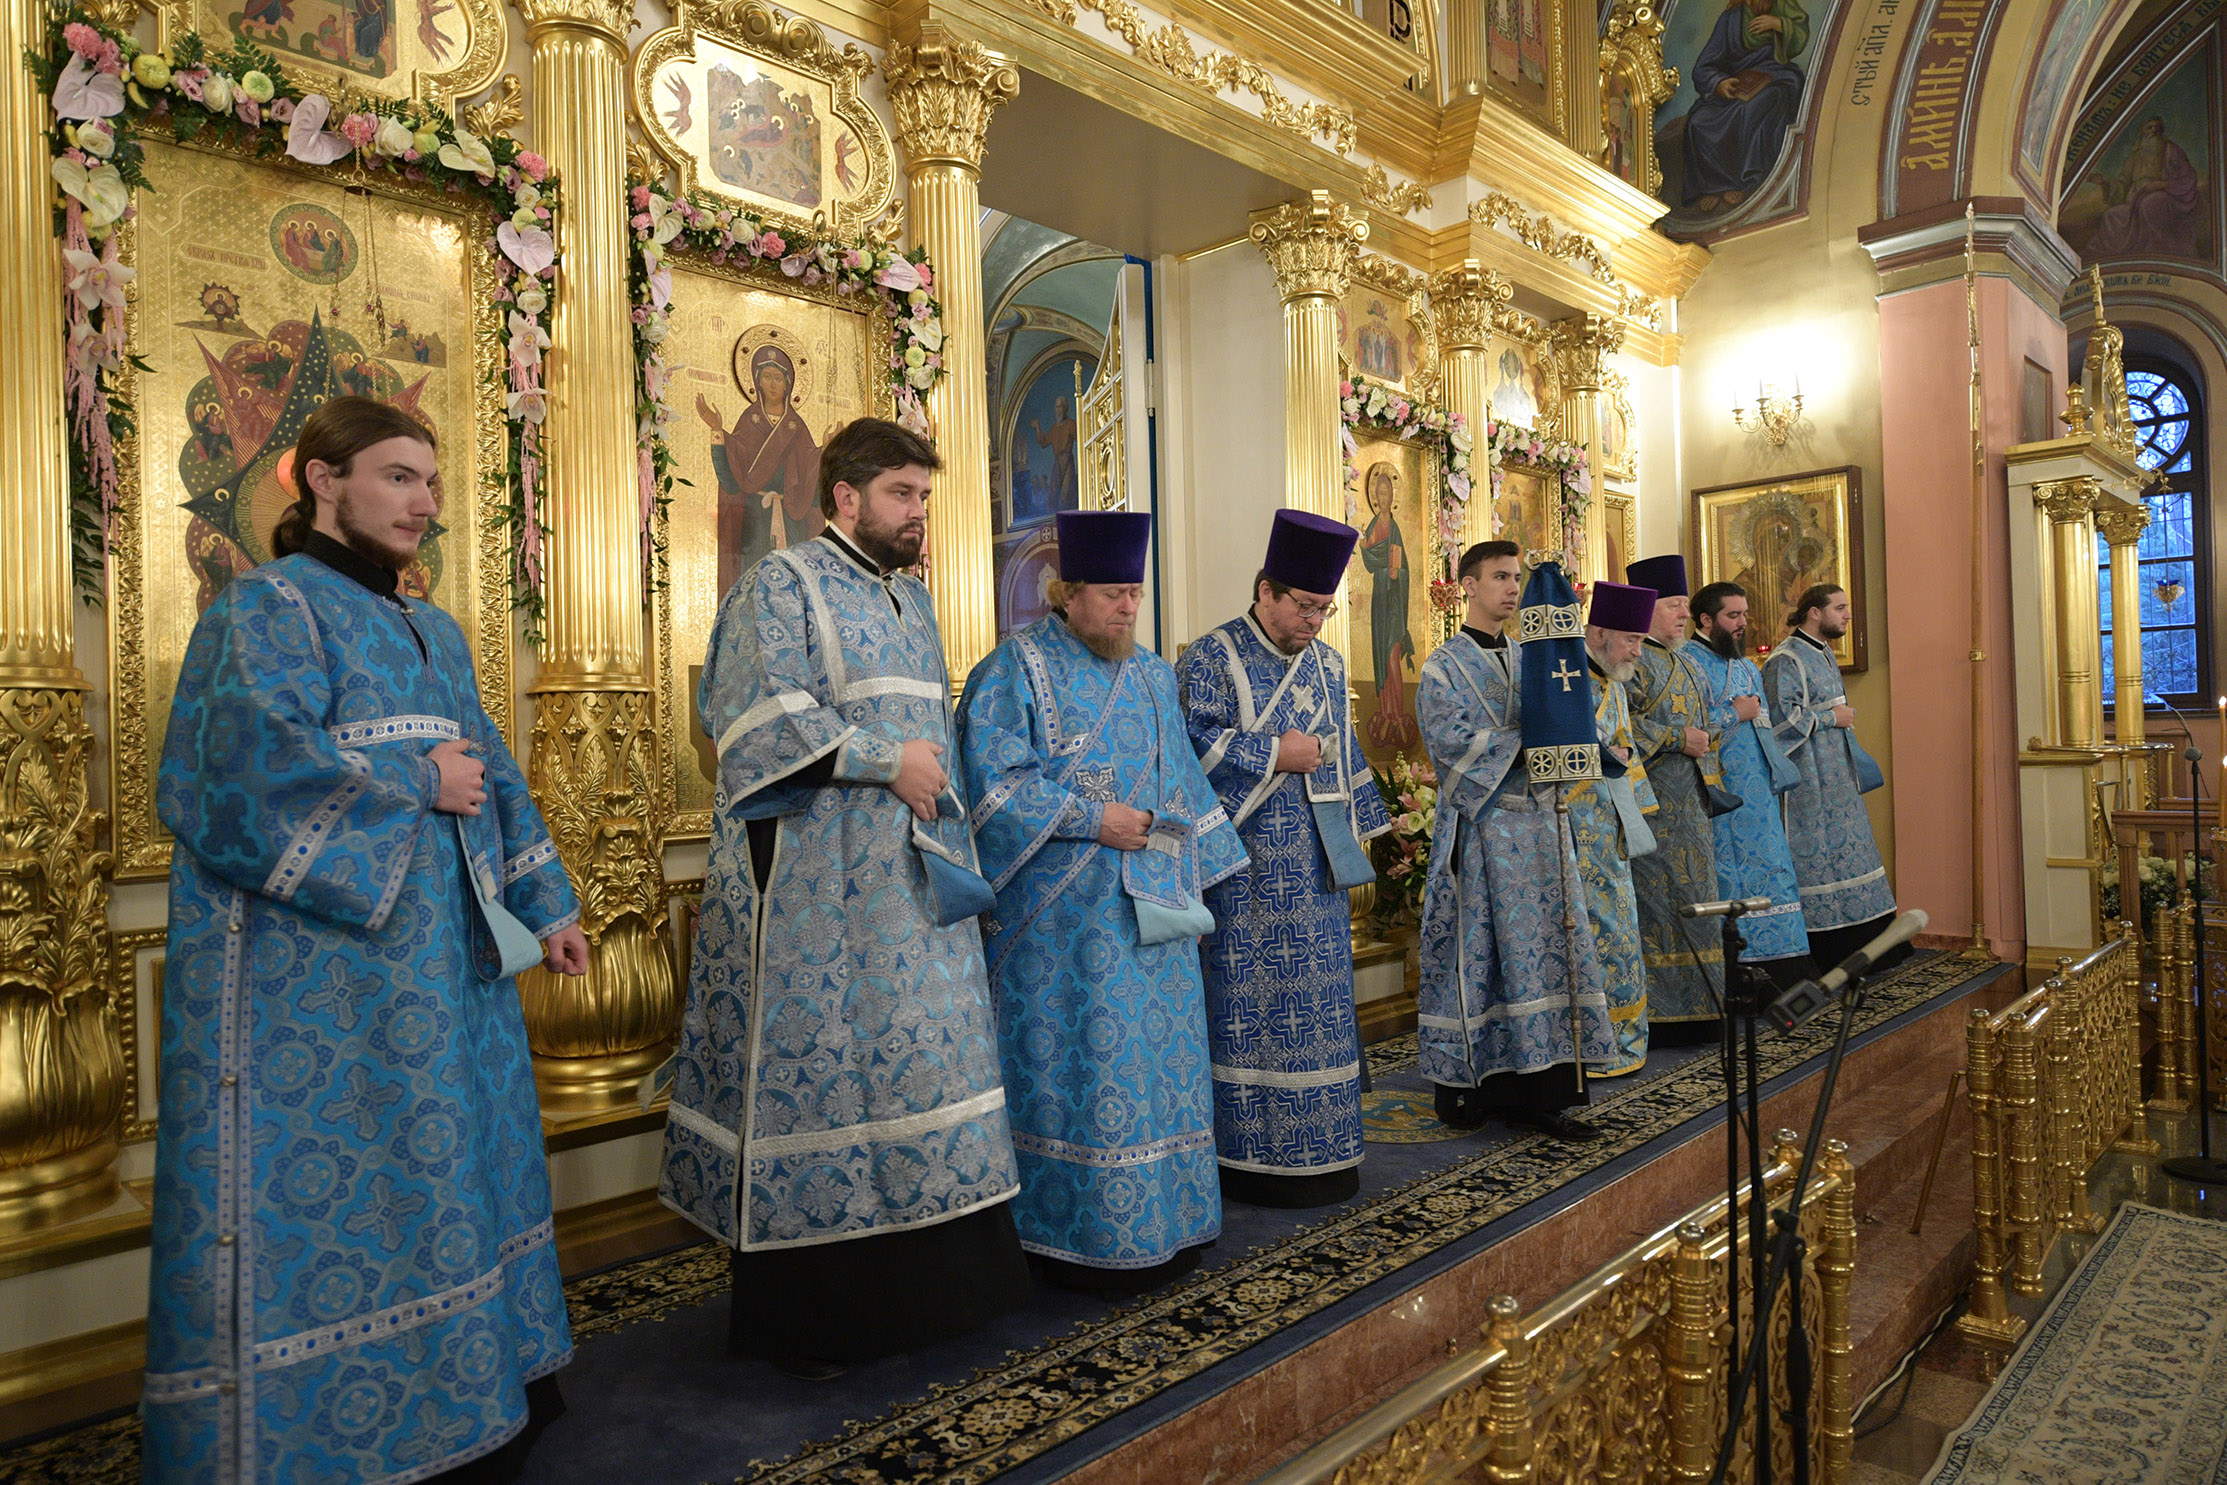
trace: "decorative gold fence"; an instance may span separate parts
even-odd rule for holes
[[[2155,1152],[2147,1133],[2141,1082],[2139,955],[2131,924],[2120,923],[2120,936],[2078,963],[2060,957],[2056,974],[1996,1014],[1975,1007],[1968,1020],[1967,1096],[1971,1112],[1976,1256],[1970,1307],[1958,1324],[1969,1335],[1988,1341],[2015,1340],[2026,1323],[2008,1311],[2005,1284],[2022,1294],[2041,1295],[2044,1263],[2056,1236],[2065,1231],[2100,1232],[2103,1222],[2087,1204],[2087,1179],[2096,1160],[2109,1148]]]
[[[1258,1483],[1268,1485],[1410,1485],[1468,1477],[1497,1481],[1604,1482],[1706,1481],[1712,1475],[1726,1411],[1726,1264],[1738,1257],[1743,1345],[1754,1324],[1745,1223],[1749,1188],[1743,1183],[1739,1234],[1726,1232],[1727,1200],[1719,1197],[1633,1247],[1526,1317],[1512,1296],[1495,1297],[1481,1340]],[[1809,1446],[1823,1485],[1847,1481],[1852,1455],[1850,1297],[1855,1261],[1854,1173],[1841,1141],[1827,1141],[1798,1218],[1807,1244],[1798,1289],[1814,1372]],[[1784,1364],[1797,1286],[1789,1282],[1776,1298],[1769,1333],[1773,1415],[1789,1405]],[[1771,1207],[1784,1210],[1801,1155],[1795,1134],[1781,1130],[1763,1180]],[[1759,1398],[1752,1398],[1730,1479],[1748,1478]],[[1782,1424],[1772,1430],[1774,1476],[1792,1478],[1793,1438]]]
[[[2148,1107],[2161,1113],[2184,1114],[2193,1106],[2197,1095],[2195,1018],[2194,903],[2184,899],[2174,906],[2159,910],[2153,932],[2157,992],[2155,1040],[2158,1059],[2154,1093]]]

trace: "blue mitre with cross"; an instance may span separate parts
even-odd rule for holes
[[[1584,615],[1578,599],[1559,562],[1548,562],[1535,569],[1525,587],[1519,617],[1522,740],[1529,779],[1535,783],[1560,783],[1600,778],[1601,768],[1592,690],[1584,643]]]

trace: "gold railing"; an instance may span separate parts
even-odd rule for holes
[[[2121,922],[2118,937],[2078,963],[2060,957],[2056,974],[1997,1013],[1975,1007],[1968,1021],[1966,1094],[1971,1111],[1976,1256],[1970,1308],[1958,1326],[1976,1338],[1998,1342],[2016,1339],[2026,1323],[2009,1312],[2005,1287],[2031,1297],[2043,1293],[2043,1266],[2058,1234],[2070,1231],[2097,1233],[2104,1223],[2087,1204],[2087,1180],[2095,1161],[2110,1147],[2153,1152],[2141,1093],[2140,966],[2132,925]]]
[[[2195,990],[2193,904],[2185,900],[2158,911],[2153,931],[2156,982],[2155,1035],[2157,1070],[2148,1107],[2163,1114],[2185,1114],[2196,1100],[2196,1051],[2194,1001]]]
[[[1749,1186],[1742,1183],[1739,1232],[1727,1232],[1727,1200],[1721,1195],[1623,1253],[1526,1317],[1511,1296],[1494,1297],[1479,1341],[1259,1482],[1264,1485],[1409,1485],[1463,1478],[1535,1482],[1707,1481],[1713,1471],[1727,1407],[1726,1264],[1735,1262],[1742,1287],[1741,1346],[1754,1329],[1750,1253],[1744,1242]],[[1798,1218],[1806,1245],[1798,1283],[1781,1288],[1770,1319],[1770,1367],[1773,1415],[1790,1406],[1784,1360],[1798,1291],[1816,1377],[1808,1440],[1823,1485],[1848,1480],[1852,1457],[1850,1298],[1855,1259],[1854,1173],[1841,1141],[1827,1141]],[[1767,1202],[1784,1210],[1801,1155],[1794,1133],[1781,1130],[1764,1177]],[[1758,1400],[1752,1399],[1729,1479],[1749,1477]],[[1771,1431],[1774,1475],[1791,1479],[1794,1438],[1780,1425]]]

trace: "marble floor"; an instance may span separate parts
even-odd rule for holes
[[[1944,1442],[1967,1422],[1989,1390],[2010,1352],[1971,1341],[1948,1324],[1919,1353],[1911,1369],[1891,1380],[1856,1420],[1855,1469],[1849,1485],[1916,1485],[1928,1476]],[[2090,1176],[2089,1193],[2092,1209],[2107,1219],[2128,1201],[2227,1222],[2227,1186],[2211,1188],[2172,1178],[2159,1168],[2163,1159],[2195,1151],[2197,1142],[2193,1117],[2151,1115],[2148,1127],[2163,1148],[2156,1156],[2108,1152]],[[2044,1270],[2044,1294],[2034,1297],[2011,1296],[2011,1309],[2031,1323],[2096,1241],[2091,1235],[2071,1234],[2057,1241]],[[2213,1112],[2214,1154],[2227,1161],[2227,1114]]]

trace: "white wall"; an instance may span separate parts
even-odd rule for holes
[[[1162,606],[1161,651],[1172,658],[1177,646],[1246,609],[1274,510],[1285,504],[1282,308],[1268,263],[1252,242],[1244,241],[1184,260],[1164,257],[1157,266]]]

